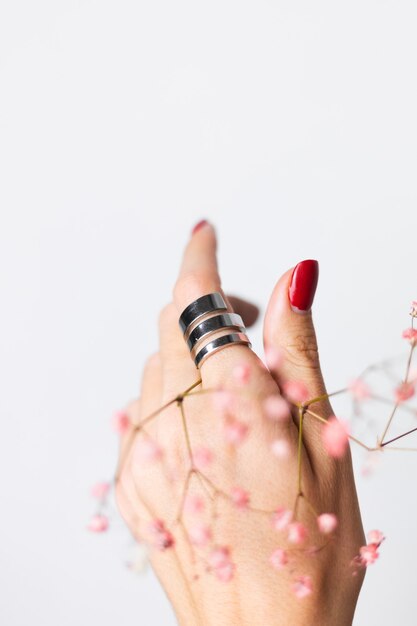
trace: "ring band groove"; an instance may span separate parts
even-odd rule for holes
[[[197,325],[190,334],[187,340],[187,344],[191,352],[195,349],[198,343],[204,338],[208,338],[209,335],[217,331],[229,328],[232,329],[236,329],[242,332],[245,332],[245,327],[241,316],[235,313],[224,313],[207,318]]]
[[[197,354],[194,360],[196,367],[199,368],[207,357],[224,348],[231,345],[240,345],[238,344],[246,345],[251,349],[251,342],[245,333],[238,332],[240,333],[233,333],[223,336],[217,338],[205,345]]]

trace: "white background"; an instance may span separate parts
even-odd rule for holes
[[[409,301],[416,298],[417,37],[414,1],[213,1],[0,0],[0,120],[1,422],[0,455],[1,488],[0,621],[7,626],[90,626],[155,626],[175,624],[168,603],[152,575],[138,579],[123,567],[128,539],[120,522],[111,536],[90,536],[84,529],[92,508],[88,490],[94,481],[112,476],[117,445],[109,426],[111,413],[137,394],[143,360],[157,347],[156,318],[159,308],[169,300],[183,245],[194,222],[205,216],[215,223],[220,237],[220,261],[225,288],[265,304],[280,273],[303,258],[318,258],[322,270],[314,310],[324,372],[330,389],[338,387],[369,363],[402,352],[401,330],[409,324]],[[416,457],[411,454],[388,457],[374,477],[358,480],[365,530],[380,526],[387,536],[379,562],[369,570],[358,605],[355,626],[414,625],[417,606],[414,563],[417,557]],[[260,324],[251,335],[260,351]]]

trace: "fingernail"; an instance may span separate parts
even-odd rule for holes
[[[208,224],[208,221],[205,219],[201,220],[192,228],[191,235],[193,235],[206,225]]]
[[[289,290],[289,298],[293,311],[300,313],[306,312],[310,310],[312,306],[318,281],[319,267],[317,260],[304,260],[295,267],[292,275]]]

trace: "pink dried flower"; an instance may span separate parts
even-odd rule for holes
[[[91,492],[92,497],[97,499],[100,500],[104,500],[104,499],[109,493],[111,487],[110,483],[106,482],[98,482],[92,487]]]
[[[149,525],[149,530],[153,537],[153,542],[156,547],[161,550],[165,550],[172,547],[175,543],[174,538],[171,532],[165,527],[165,523],[159,519],[154,519]]]
[[[226,441],[232,445],[237,446],[241,444],[245,439],[248,433],[248,425],[236,419],[230,419],[225,422],[224,429],[224,433]]]
[[[355,399],[360,400],[368,399],[371,395],[371,390],[368,384],[360,378],[358,378],[350,382],[348,388],[350,392],[351,392]]]
[[[272,554],[270,558],[270,562],[273,567],[278,570],[283,569],[288,562],[288,555],[286,551],[284,549],[278,548]]]
[[[120,435],[125,434],[129,430],[130,422],[129,417],[125,411],[116,411],[112,418],[112,426],[114,431]]]
[[[197,515],[203,512],[205,508],[205,504],[204,499],[200,496],[193,494],[188,494],[185,500],[184,507],[185,512],[193,515]]]
[[[97,533],[105,532],[109,526],[109,522],[108,518],[104,515],[100,514],[95,514],[91,519],[87,527],[89,531]]]
[[[394,391],[394,395],[397,403],[401,403],[406,401],[415,395],[415,385],[411,382],[403,382],[398,385]]]
[[[212,451],[208,448],[203,446],[200,446],[193,451],[193,458],[194,464],[197,469],[202,470],[209,466],[213,461],[213,455]]]
[[[274,455],[278,458],[282,459],[287,458],[290,454],[290,446],[288,441],[284,438],[280,438],[273,441],[271,445],[271,450]]]
[[[238,509],[243,510],[247,509],[249,504],[250,498],[249,493],[243,489],[239,487],[234,487],[231,491],[231,498],[233,503]]]
[[[302,523],[298,522],[291,522],[288,527],[288,542],[298,544],[303,542],[307,536],[307,529]]]
[[[205,546],[210,542],[212,537],[211,530],[207,525],[196,525],[191,528],[189,532],[190,541],[195,545],[200,546]]]
[[[291,510],[280,507],[274,512],[272,522],[273,526],[275,530],[280,531],[285,530],[290,523],[292,519],[293,513]]]
[[[230,549],[224,545],[213,548],[210,554],[208,560],[210,566],[219,580],[223,582],[229,582],[233,576],[235,567],[230,556]]]
[[[337,528],[338,522],[336,515],[329,513],[324,513],[318,516],[317,521],[318,527],[321,533],[326,534],[330,534]]]
[[[284,394],[289,401],[296,404],[300,404],[308,400],[309,395],[308,390],[306,386],[302,381],[287,381],[282,385],[282,389]]]
[[[284,360],[282,351],[272,346],[268,346],[265,350],[265,359],[267,366],[270,371],[276,371],[280,369],[282,365]]]
[[[374,563],[379,557],[378,548],[377,544],[370,543],[370,544],[360,547],[360,555],[363,565],[367,566]]]
[[[411,306],[410,315],[413,317],[417,317],[417,301],[412,301]]]
[[[311,594],[312,592],[312,584],[310,576],[299,576],[294,582],[292,586],[292,590],[295,595],[298,599],[302,599]]]
[[[324,445],[329,455],[335,458],[341,458],[344,454],[348,446],[348,441],[349,429],[347,424],[333,416],[331,416],[323,427],[322,434]]]
[[[236,400],[234,393],[229,390],[223,389],[219,389],[214,392],[212,396],[212,404],[215,411],[221,416],[228,415],[232,414],[235,410]]]
[[[375,544],[379,545],[384,539],[384,534],[379,530],[370,530],[367,535],[367,539],[369,544]]]
[[[236,384],[240,386],[244,386],[248,384],[251,376],[251,369],[249,364],[245,363],[237,364],[232,371],[232,377]]]
[[[415,345],[417,341],[417,329],[411,328],[412,327],[405,329],[402,334],[402,337],[410,342],[411,345]]]
[[[137,463],[141,465],[156,462],[161,460],[163,456],[163,452],[162,449],[156,442],[149,438],[141,439],[136,441],[134,453],[134,458]]]
[[[287,420],[290,416],[290,412],[288,404],[286,400],[281,396],[277,394],[266,397],[263,405],[266,417],[272,420],[277,421],[282,421]]]

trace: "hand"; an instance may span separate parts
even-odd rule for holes
[[[314,328],[310,309],[315,284],[300,298],[305,264],[284,274],[274,288],[264,320],[264,343],[269,354],[283,356],[281,364],[268,370],[253,351],[239,344],[212,354],[197,371],[178,327],[178,316],[187,305],[201,295],[222,290],[216,262],[216,237],[213,227],[206,223],[193,234],[186,248],[172,302],[163,309],[159,319],[160,349],[145,365],[140,398],[128,408],[132,426],[122,439],[119,469],[117,475],[117,497],[119,508],[133,535],[151,544],[151,562],[171,601],[181,625],[338,625],[351,624],[364,575],[362,569],[353,577],[350,562],[365,542],[348,446],[342,458],[332,458],[325,449],[322,435],[323,423],[309,414],[305,406],[326,420],[333,415],[321,373]],[[294,400],[289,406],[279,396],[281,390],[291,398],[291,380],[306,386],[309,399],[325,396],[310,407]],[[255,306],[229,297],[229,308],[241,314],[247,326],[256,318]],[[339,524],[328,536],[318,531],[317,516],[325,512],[335,515]],[[292,512],[291,526],[286,525],[283,510]],[[278,441],[279,455],[271,454],[271,443]],[[270,556],[279,548],[283,549],[271,565]]]

